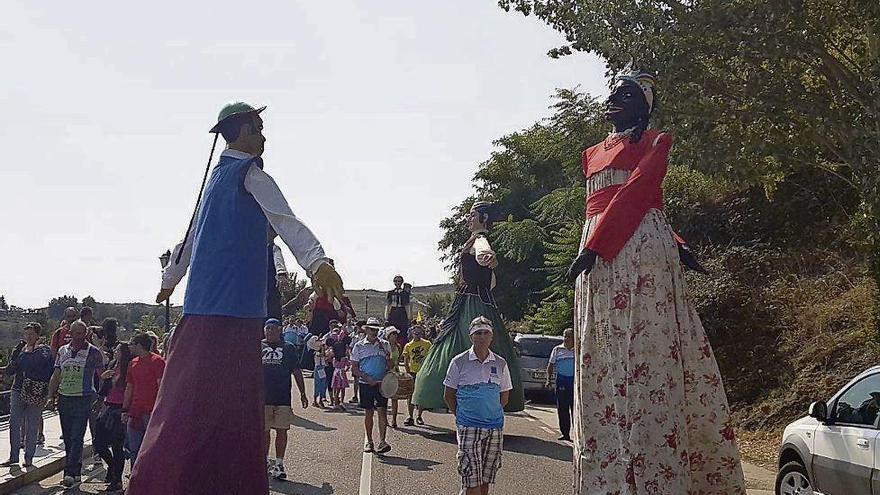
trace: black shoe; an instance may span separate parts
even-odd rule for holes
[[[403,422],[404,426],[412,426],[414,425],[414,421],[413,418],[408,418]]]
[[[19,464],[17,460],[13,460],[11,459],[1,463],[0,462],[0,467],[7,467],[18,466]]]
[[[563,435],[557,438],[560,441],[572,441],[570,437],[566,435]]]
[[[122,491],[123,489],[123,485],[121,481],[115,481],[117,482],[112,482],[102,491],[107,492],[115,492]]]

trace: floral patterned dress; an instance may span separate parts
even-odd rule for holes
[[[577,353],[580,359],[575,378],[574,433],[575,493],[579,495],[745,495],[745,487],[725,393],[714,355],[694,306],[688,299],[675,235],[655,199],[629,212],[634,230],[626,233],[619,247],[606,250],[608,243],[594,237],[604,216],[622,203],[614,199],[598,205],[588,203],[588,211],[604,210],[587,218],[584,228],[582,246],[595,247],[601,256],[590,273],[576,280],[575,324]],[[588,197],[601,202],[601,189],[616,188],[605,198],[624,197],[627,186],[642,193],[659,188],[666,171],[667,148],[651,158],[648,142],[657,147],[659,133],[648,132],[637,145],[627,140],[584,153]],[[612,231],[627,224],[626,220],[616,219]],[[622,156],[630,164],[628,168],[614,161]],[[648,184],[633,185],[651,175]]]

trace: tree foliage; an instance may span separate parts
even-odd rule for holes
[[[580,154],[584,148],[602,139],[607,131],[601,116],[599,102],[575,90],[558,90],[554,96],[551,117],[524,130],[502,137],[495,142],[496,149],[487,161],[481,164],[473,179],[476,193],[455,207],[452,215],[440,222],[445,234],[439,244],[449,266],[456,266],[461,245],[469,238],[463,220],[476,198],[494,201],[504,217],[493,227],[492,244],[499,257],[499,266],[496,271],[498,286],[495,292],[501,310],[507,319],[518,320],[533,314],[535,309],[547,305],[556,308],[553,314],[560,313],[558,298],[566,293],[561,286],[557,287],[563,261],[566,267],[571,258],[567,253],[556,253],[562,245],[575,252],[580,233],[578,224],[582,223],[584,199]],[[564,327],[561,317],[556,317],[551,324],[550,320],[537,321],[537,328],[544,330],[561,331]]]
[[[713,175],[720,175],[740,185],[757,184],[770,196],[787,177],[822,174],[835,177],[846,186],[844,194],[858,199],[846,213],[857,228],[863,249],[873,256],[872,274],[880,282],[880,181],[877,169],[880,157],[880,2],[873,0],[537,0],[499,0],[501,8],[535,16],[565,35],[567,43],[550,51],[555,58],[577,51],[594,52],[607,62],[609,76],[625,71],[633,61],[636,68],[658,72],[661,80],[659,124],[676,135],[676,163]]]
[[[72,295],[63,295],[51,299],[48,304],[47,312],[50,319],[55,320],[60,319],[63,315],[64,310],[68,307],[78,307],[79,303],[77,297]]]

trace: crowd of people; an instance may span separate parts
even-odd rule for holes
[[[470,234],[456,259],[459,277],[455,300],[431,344],[422,344],[423,329],[411,325],[411,291],[399,276],[388,293],[383,319],[357,320],[334,263],[311,230],[294,213],[263,162],[263,108],[236,101],[222,108],[211,131],[215,136],[195,210],[163,273],[156,303],[166,302],[189,271],[182,316],[169,343],[167,370],[148,334],[129,341],[127,354],[92,326],[91,314],[72,315],[53,336],[48,355],[37,344],[38,327],[29,326],[8,371],[16,374],[15,431],[24,423],[25,462],[33,461],[33,397],[43,392],[61,416],[67,460],[63,485],[71,486],[79,479],[83,435],[91,419],[93,435],[109,466],[108,489],[117,489],[119,426],[102,431],[103,419],[117,416],[125,431],[122,449],[133,463],[127,495],[252,494],[269,493],[268,479],[285,477],[283,458],[292,417],[292,377],[297,381],[302,407],[309,407],[301,369],[311,369],[317,386],[311,403],[332,411],[344,411],[350,372],[357,404],[364,409],[365,453],[386,454],[389,401],[392,427],[397,426],[398,400],[408,399],[408,424],[422,421],[422,409],[446,408],[455,414],[461,493],[487,495],[501,465],[505,413],[525,408],[519,359],[494,297],[498,260],[489,239],[493,221],[502,217],[491,202],[475,201],[463,222]],[[581,155],[588,195],[581,246],[565,277],[574,288],[573,330],[553,353],[548,371],[556,373],[561,437],[573,439],[574,493],[745,494],[745,487],[725,392],[712,349],[685,287],[683,269],[703,270],[684,240],[673,231],[662,212],[662,187],[673,137],[650,127],[656,79],[648,72],[620,76],[606,102],[606,116],[615,131]],[[287,280],[274,239],[280,236],[311,280],[313,289],[282,304],[278,286]],[[281,321],[282,311],[307,306],[307,321]],[[211,170],[214,148],[220,135],[227,142],[218,162]],[[99,415],[93,409],[110,380]],[[269,456],[271,431],[275,431],[275,459]],[[54,367],[47,385],[45,379],[50,361]],[[163,368],[170,378],[160,385]]]
[[[99,324],[95,319],[93,308],[85,307],[79,310],[70,306],[65,311],[59,327],[48,336],[48,346],[41,325],[35,322],[26,323],[21,340],[12,353],[4,374],[12,376],[10,419],[10,458],[0,465],[7,467],[32,467],[37,445],[44,444],[42,410],[57,409],[61,427],[65,453],[62,487],[69,488],[80,482],[83,465],[83,447],[86,430],[90,431],[95,452],[94,463],[107,465],[106,492],[123,490],[123,473],[126,459],[134,464],[154,406],[163,375],[165,363],[160,350],[160,340],[154,332],[138,332],[127,342],[119,341],[117,334],[119,325],[116,319],[108,318]],[[19,465],[21,449],[25,451],[23,463]]]

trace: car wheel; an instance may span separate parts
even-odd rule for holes
[[[809,476],[804,466],[799,462],[793,461],[784,465],[777,474],[775,491],[776,495],[814,495],[814,493]]]

